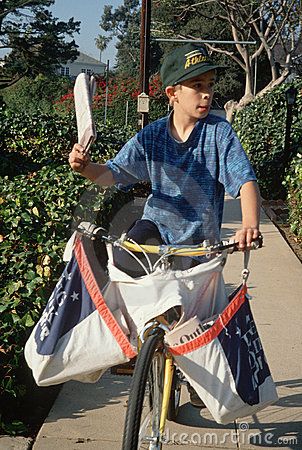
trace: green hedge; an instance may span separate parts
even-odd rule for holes
[[[73,117],[64,118],[60,117],[45,115],[39,115],[25,116],[22,114],[9,113],[8,110],[1,108],[0,113],[1,133],[0,152],[1,164],[0,175],[12,177],[18,174],[26,173],[32,171],[37,170],[44,165],[53,162],[62,163],[66,162],[67,157],[70,147],[75,141],[76,134],[75,121]]]
[[[287,201],[289,209],[289,220],[292,232],[302,239],[302,154],[299,153],[294,159],[286,176],[284,183],[287,189]]]
[[[284,145],[286,114],[285,91],[290,85],[284,84],[262,97],[257,99],[251,104],[236,114],[235,120],[233,125],[245,149],[249,156],[257,175],[262,195],[266,199],[286,198],[286,191],[283,184],[284,176]],[[285,150],[291,152],[291,158],[302,150],[302,99],[301,95],[302,87],[302,82],[300,79],[294,82],[294,86],[298,89],[298,94],[296,104],[293,109],[293,119],[291,131],[291,140],[290,149]]]
[[[76,138],[71,130],[75,130],[73,121],[69,118],[57,122],[57,117],[42,117],[38,123],[34,117],[23,117],[23,121],[18,115],[10,116],[2,112],[3,134],[1,145],[1,160],[7,162],[8,176],[3,168],[0,178],[0,274],[1,280],[0,299],[0,428],[3,432],[10,433],[23,430],[22,426],[8,424],[14,418],[25,393],[23,348],[32,327],[38,319],[63,268],[62,257],[64,247],[74,224],[81,220],[89,220],[106,227],[119,209],[133,198],[133,193],[125,194],[113,188],[103,190],[72,171],[65,162],[72,143]],[[127,129],[100,126],[99,131],[99,140],[92,150],[92,159],[102,161],[114,156],[116,152],[132,133]],[[26,168],[22,165],[26,159]]]
[[[28,116],[21,114],[11,113],[6,109],[0,108],[1,139],[0,144],[0,176],[7,176],[12,177],[19,174],[31,172],[37,170],[45,165],[52,163],[65,164],[68,158],[68,155],[73,145],[77,140],[76,121],[75,116],[72,112],[63,117],[59,115],[51,115],[39,114]],[[103,125],[102,121],[97,121],[96,125],[98,136],[97,142],[93,145],[92,159],[106,158],[118,151],[125,142],[133,135],[135,131],[129,127],[125,127],[111,124]]]
[[[12,182],[7,178],[0,178],[2,196],[0,202],[0,214],[3,220],[1,227],[0,264],[1,279],[0,300],[1,321],[0,326],[0,412],[8,414],[12,412],[6,408],[13,406],[16,411],[16,404],[11,400],[15,397],[18,401],[25,392],[20,370],[23,366],[23,348],[30,329],[38,319],[54,285],[62,271],[62,253],[72,227],[72,221],[88,220],[107,227],[111,216],[125,203],[130,201],[132,195],[113,191],[103,191],[73,172],[67,165],[61,166],[50,165],[44,167],[35,174],[19,175]]]
[[[69,89],[72,89],[74,83],[69,78],[55,75],[51,75],[47,76],[40,74],[35,79],[24,77],[16,83],[9,87],[1,90],[1,94],[4,101],[11,112],[21,113],[27,115],[34,115],[38,112],[45,114],[53,114],[55,111],[54,103],[59,100],[62,95]]]

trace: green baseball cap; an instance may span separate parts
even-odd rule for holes
[[[169,54],[166,57],[162,65],[160,73],[164,88],[168,86],[172,86],[202,74],[208,71],[220,68],[224,68],[224,66],[218,65],[211,60],[205,47],[199,44],[189,43],[175,49]]]

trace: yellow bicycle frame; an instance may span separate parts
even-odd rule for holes
[[[160,422],[160,426],[159,430],[160,432],[160,436],[162,436],[165,430],[165,425],[167,417],[169,405],[170,396],[171,392],[173,376],[174,368],[173,359],[171,354],[167,353],[165,357],[165,364],[164,379],[163,396],[161,413]]]

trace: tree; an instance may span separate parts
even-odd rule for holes
[[[222,21],[216,19],[209,21],[195,13],[197,5],[192,1],[164,0],[166,1],[152,0],[151,37],[164,37],[197,36],[202,28],[202,39],[231,39],[230,32]],[[117,69],[118,74],[129,76],[136,76],[139,70],[140,26],[140,10],[138,1],[125,1],[123,5],[113,10],[111,6],[105,6],[100,25],[102,29],[110,34],[106,36],[101,34],[98,39],[98,47],[103,50],[114,36],[118,38],[117,49]],[[245,94],[242,89],[243,77],[241,68],[233,61],[229,59],[228,55],[219,54],[216,58],[220,64],[227,66],[227,70],[219,79],[213,104],[220,106],[233,97],[235,91],[238,99]],[[155,41],[151,39],[150,51],[151,55],[151,74],[158,73],[163,55],[172,49],[175,44]],[[214,2],[203,3],[208,15],[217,16],[220,11],[219,5]],[[230,52],[233,46],[227,46]]]
[[[152,25],[152,36],[159,38],[179,38],[186,37],[190,39],[211,40],[231,40],[230,34],[223,23],[217,20],[206,20],[195,12],[197,5],[192,0],[186,1],[163,1],[153,0]],[[243,80],[242,72],[236,63],[230,60],[228,56],[223,54],[216,54],[215,61],[228,69],[223,72],[219,76],[215,91],[214,102],[214,106],[221,106],[227,101],[233,98],[235,92],[240,99],[244,92],[242,88]],[[214,2],[203,3],[202,10],[215,17],[219,13],[220,9],[218,5]],[[164,54],[170,52],[174,46],[181,44],[172,42],[161,42],[161,44]],[[227,48],[232,51],[232,46],[228,44]]]
[[[24,76],[33,77],[39,74],[49,74],[54,72],[54,69],[69,60],[74,60],[78,53],[76,49],[77,47],[74,40],[65,41],[66,36],[71,38],[75,32],[79,31],[80,22],[77,22],[72,18],[66,22],[58,21],[47,8],[54,3],[54,0],[1,0],[0,5],[0,49],[10,51],[1,61],[0,88],[2,88],[12,85]]]
[[[140,67],[140,29],[141,13],[139,0],[124,0],[123,4],[115,9],[112,6],[106,5],[100,22],[101,29],[110,34],[106,36],[101,34],[96,41],[98,47],[101,51],[105,49],[109,42],[115,37],[117,38],[116,49],[117,47],[117,63],[115,69],[118,75],[133,77],[138,75]],[[151,65],[150,70],[152,75],[156,71],[161,54],[160,46],[154,42],[150,45],[151,59]]]
[[[243,98],[239,103],[239,107],[252,100],[254,91],[259,97],[277,85],[281,84],[289,75],[295,64],[298,45],[301,40],[302,26],[302,8],[300,0],[218,0],[188,1],[164,0],[160,2],[161,7],[172,11],[172,15],[161,15],[162,19],[156,24],[160,33],[164,31],[166,35],[169,29],[173,37],[184,38],[205,39],[204,27],[207,31],[211,23],[217,27],[216,31],[212,34],[211,39],[216,39],[221,36],[225,36],[237,42],[231,49],[228,45],[216,44],[207,44],[211,51],[227,56],[239,66],[245,75],[245,89]],[[255,86],[255,66],[261,57],[269,62],[270,72],[270,77],[265,86],[259,92]],[[255,45],[245,45],[239,41],[255,41]],[[284,63],[280,66],[280,54]],[[187,32],[183,27],[184,22],[186,24]]]
[[[231,92],[236,92],[236,102],[232,101],[226,105],[231,118],[234,108],[240,108],[252,100],[255,95],[260,96],[285,80],[294,68],[297,73],[298,56],[301,51],[297,46],[301,40],[302,26],[302,8],[300,0],[200,0],[152,0],[152,16],[151,33],[152,37],[205,40],[233,41],[237,44],[210,43],[206,44],[212,54],[215,53],[219,60],[229,67],[219,83],[220,99],[225,101],[230,99]],[[120,46],[123,40],[127,44],[124,48],[129,65],[130,45],[138,51],[138,41],[128,35],[128,27],[131,14],[130,4],[135,4],[135,10],[136,26],[138,26],[138,1],[125,0],[123,9],[117,9],[113,14],[110,6],[111,15],[103,15],[101,25],[115,34],[120,40]],[[176,43],[161,43],[162,54],[159,50],[155,57],[152,71],[158,69],[161,55],[171,49]],[[151,40],[151,52],[159,43]],[[138,58],[130,63],[137,69]],[[123,67],[124,61],[118,58],[119,65]],[[254,44],[246,44],[242,42],[254,42]],[[261,79],[256,73],[261,73]]]
[[[117,50],[117,59],[116,72],[120,74],[124,74],[128,76],[134,76],[139,66],[140,57],[139,50],[139,42],[140,36],[139,32],[140,24],[140,13],[139,0],[124,0],[124,4],[121,5],[114,9],[111,5],[106,5],[102,16],[101,17],[100,26],[105,32],[110,33],[106,36],[100,35],[97,40],[97,45],[100,50],[104,50],[109,42],[115,37],[117,38],[117,42],[116,46]]]

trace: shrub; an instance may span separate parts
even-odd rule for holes
[[[6,109],[0,111],[0,120],[2,128],[2,137],[0,145],[0,154],[3,162],[1,169],[0,175],[4,176],[7,175],[11,177],[17,174],[24,173],[35,170],[44,165],[53,162],[65,162],[70,148],[75,141],[76,135],[75,120],[73,116],[64,118],[55,116],[38,114],[32,116],[16,113],[11,113]]]
[[[63,249],[69,236],[73,221],[90,220],[100,225],[107,227],[118,209],[133,198],[133,193],[125,194],[115,189],[103,190],[72,171],[65,163],[71,144],[75,137],[74,116],[65,117],[41,116],[39,122],[36,116],[26,117],[1,111],[0,118],[3,124],[3,139],[1,143],[1,160],[7,164],[2,166],[2,178],[0,175],[0,276],[1,280],[0,299],[0,429],[8,434],[25,430],[20,423],[7,425],[10,418],[15,417],[20,403],[25,393],[23,348],[32,326],[37,321],[54,285],[61,274]],[[91,149],[92,160],[103,162],[113,156],[133,133],[130,129],[107,127],[98,126],[99,136],[98,142]],[[8,169],[9,177],[4,173]]]
[[[289,219],[290,225],[292,232],[302,239],[302,154],[299,153],[294,159],[286,176],[284,183],[287,189],[287,201],[289,209]]]
[[[263,197],[269,199],[285,198],[286,192],[282,183],[286,169],[285,165],[284,144],[286,114],[285,95],[285,90],[290,86],[285,84],[270,92],[263,97],[257,99],[251,104],[235,115],[234,127],[248,155],[255,170]],[[293,112],[293,119],[291,131],[291,159],[301,149],[302,135],[302,115],[301,111],[302,103],[302,81],[298,80],[293,83],[298,90],[298,95],[296,105]]]
[[[50,114],[54,113],[54,102],[60,98],[72,85],[72,81],[70,79],[59,76],[50,76],[38,75],[34,80],[30,78],[25,77],[11,87],[4,89],[1,93],[6,104],[10,111],[27,115],[44,114]]]
[[[107,86],[105,79],[99,79],[97,89],[93,104],[94,113],[100,123],[104,123],[106,88],[108,88],[107,105],[107,113],[106,117],[109,123],[113,123],[120,126],[124,126],[126,121],[126,108],[127,110],[127,124],[136,128],[138,124],[139,115],[137,112],[137,98],[140,92],[138,79],[131,78],[125,79],[113,77],[108,80]],[[153,121],[167,114],[168,102],[158,75],[150,79],[149,97],[150,95],[150,105],[149,120]],[[63,95],[56,103],[56,109],[61,115],[74,110],[74,102],[72,89],[67,94]]]
[[[1,274],[0,305],[1,320],[0,331],[0,412],[3,417],[9,418],[10,412],[18,410],[17,406],[25,392],[25,387],[22,381],[22,367],[24,367],[23,348],[31,328],[38,319],[54,285],[62,271],[62,256],[64,247],[69,236],[73,218],[75,224],[81,220],[89,220],[107,227],[112,216],[123,204],[131,199],[132,195],[113,190],[104,191],[70,170],[69,165],[57,166],[51,164],[32,174],[16,176],[13,181],[0,177],[1,194],[0,203],[0,213],[2,220],[0,235],[0,270]]]
[[[73,112],[63,117],[58,115],[36,115],[26,116],[22,114],[11,113],[6,109],[0,108],[1,137],[0,146],[0,160],[1,164],[0,175],[12,177],[19,174],[35,171],[47,164],[54,163],[65,163],[72,146],[77,141],[76,120]],[[92,149],[92,159],[96,160],[100,157],[110,156],[119,150],[126,141],[133,135],[134,131],[127,127],[122,127],[106,125],[97,121],[96,125],[98,134],[98,139]]]

